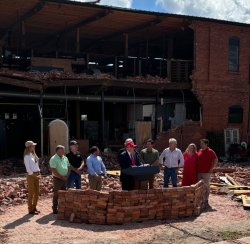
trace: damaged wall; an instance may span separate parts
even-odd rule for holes
[[[249,113],[249,75],[250,31],[247,27],[208,22],[194,21],[191,26],[195,34],[195,41],[194,45],[195,53],[195,66],[192,77],[193,83],[193,91],[202,105],[202,127],[207,131],[216,131],[223,130],[226,128],[240,128],[240,140],[247,140]],[[239,72],[231,72],[228,68],[229,44],[229,38],[236,37],[240,39],[239,56]],[[243,123],[228,123],[228,115],[229,107],[233,105],[240,105],[243,109]]]

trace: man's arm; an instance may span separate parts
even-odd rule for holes
[[[161,154],[159,158],[159,162],[160,164],[164,164],[163,160],[165,156],[165,149]]]
[[[218,159],[216,155],[216,158],[213,160],[210,171],[208,172],[212,173],[212,171],[215,166],[218,162]]]
[[[92,164],[92,160],[90,158],[88,159],[87,160],[87,166],[89,174],[93,176],[98,176],[95,171]]]
[[[82,160],[81,166],[77,169],[79,170],[83,170],[83,168],[85,164],[84,160]]]
[[[184,159],[183,155],[181,151],[179,151],[179,159],[180,163],[179,161],[179,167],[183,167],[184,165]]]
[[[152,165],[155,166],[159,166],[159,153],[157,150],[156,155],[156,159],[153,163]]]
[[[105,177],[106,176],[107,176],[106,168],[101,158],[101,169]]]

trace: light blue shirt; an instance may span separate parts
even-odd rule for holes
[[[106,172],[106,168],[100,156],[94,156],[92,153],[87,159],[87,166],[89,174],[93,176],[97,174],[98,174],[98,175],[103,173],[104,175],[108,174]]]

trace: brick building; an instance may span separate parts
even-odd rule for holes
[[[62,0],[28,0],[11,3],[6,1],[0,3],[0,52],[1,56],[0,85],[0,158],[13,157],[22,157],[23,143],[27,138],[38,142],[42,153],[49,154],[49,131],[48,126],[53,119],[61,119],[69,126],[69,138],[88,139],[91,144],[97,144],[103,147],[121,146],[125,137],[136,137],[136,124],[141,121],[148,122],[152,136],[157,138],[156,145],[160,150],[166,147],[168,138],[172,136],[177,138],[180,147],[184,149],[191,142],[199,143],[201,137],[209,137],[214,146],[216,144],[222,155],[232,143],[249,142],[250,25],[189,16],[130,10]]]

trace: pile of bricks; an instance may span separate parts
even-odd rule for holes
[[[64,220],[68,220],[79,223],[104,224],[122,224],[132,222],[138,222],[156,219],[160,220],[169,219],[174,219],[183,217],[187,217],[200,214],[204,204],[205,194],[205,186],[202,180],[195,185],[187,187],[182,187],[163,189],[135,190],[133,191],[120,191],[100,192],[89,190],[78,190],[60,191],[59,196],[59,200],[58,219]]]
[[[22,160],[12,159],[8,159],[10,160],[4,160],[0,161],[0,176],[2,175],[9,176],[13,174],[25,173],[25,166]]]

